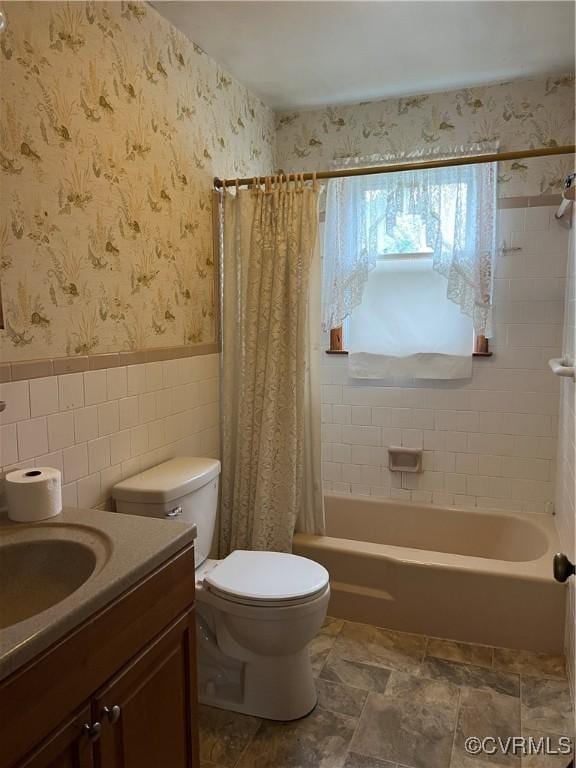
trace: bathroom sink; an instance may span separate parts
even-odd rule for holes
[[[196,527],[175,521],[158,520],[119,514],[101,510],[65,509],[57,516],[33,523],[14,523],[0,513],[0,681],[45,650],[164,563],[184,546],[192,542],[196,535]]]
[[[43,611],[60,602],[75,591],[90,578],[96,566],[97,560],[95,552],[88,546],[77,541],[55,538],[8,543],[0,547],[0,628],[10,627]]]

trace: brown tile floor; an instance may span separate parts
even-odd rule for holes
[[[201,706],[201,768],[567,768],[569,759],[564,756],[517,757],[501,754],[472,758],[463,747],[467,736],[501,736],[550,737],[553,744],[560,736],[572,734],[574,720],[562,657],[492,648],[406,634],[328,618],[321,632],[310,646],[318,687],[318,707],[307,717],[293,723],[279,723]]]

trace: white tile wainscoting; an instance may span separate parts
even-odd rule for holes
[[[576,447],[575,436],[576,414],[576,394],[574,381],[566,378],[561,380],[557,483],[556,490],[557,526],[562,550],[572,561],[576,561]],[[572,228],[570,240],[565,300],[562,355],[571,361],[576,360],[576,239]],[[566,644],[565,655],[574,699],[576,692],[576,595],[575,580],[570,578],[566,624]],[[572,213],[573,227],[576,220]]]
[[[62,470],[64,504],[69,506],[92,507],[109,504],[111,487],[122,479],[176,455],[219,456],[219,355],[213,354],[11,382],[0,384],[0,399],[6,401],[6,410],[0,414],[0,466],[3,474],[17,467],[51,466]]]
[[[492,358],[475,358],[471,380],[463,382],[413,382],[398,387],[348,379],[346,356],[322,355],[323,480],[326,488],[338,492],[376,495],[429,503],[534,512],[550,512],[554,501],[555,463],[558,429],[559,381],[548,369],[547,360],[561,353],[568,231],[553,218],[554,206],[500,209],[498,242],[506,247],[497,257],[494,294],[495,333],[491,344]],[[387,451],[389,444],[423,449],[423,474],[389,473]]]

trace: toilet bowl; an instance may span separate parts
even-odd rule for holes
[[[216,519],[220,465],[218,460],[186,457],[170,460],[124,481],[114,487],[113,494],[118,512],[160,517],[196,524],[198,533],[195,545],[199,700],[203,703],[268,719],[293,720],[308,714],[314,707],[317,699],[308,646],[321,627],[326,615],[330,592],[328,571],[313,560],[285,553],[237,550],[222,560],[208,560]]]

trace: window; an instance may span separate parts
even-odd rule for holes
[[[373,188],[364,192],[364,198],[366,237],[368,241],[372,238],[370,231],[375,230],[375,245],[378,255],[417,252],[432,252],[432,245],[428,241],[431,235],[427,231],[427,222],[428,210],[412,211],[412,208],[424,207],[423,201],[416,203],[412,198],[414,191],[413,185],[409,182],[405,184],[400,179],[392,201],[388,190],[380,188],[376,183]],[[440,238],[445,249],[454,249],[456,237],[462,236],[458,231],[457,209],[467,211],[468,195],[468,183],[444,183],[440,182],[430,185],[427,192],[437,205],[431,229],[433,239]]]
[[[332,191],[328,189],[324,260],[323,307],[324,328],[328,320],[343,319],[344,344],[350,353],[350,375],[362,378],[381,378],[389,376],[409,376],[419,378],[462,378],[470,375],[476,333],[480,350],[486,352],[485,337],[489,333],[491,316],[492,261],[495,241],[495,168],[479,164],[358,177],[338,181]]]
[[[410,254],[421,254],[433,252],[426,243],[425,225],[420,215],[402,213],[396,216],[390,231],[386,229],[384,220],[378,227],[377,240],[379,258],[385,255]]]
[[[475,342],[472,319],[462,314],[459,307],[447,298],[445,278],[433,269],[433,250],[428,241],[424,214],[405,211],[406,203],[395,198],[394,205],[387,205],[388,200],[378,199],[387,195],[387,190],[380,188],[376,177],[373,188],[365,191],[364,198],[367,212],[366,227],[374,230],[377,252],[377,260],[366,281],[361,302],[346,319],[345,332],[349,351],[394,358],[394,360],[362,360],[362,370],[374,369],[374,375],[411,375],[422,368],[412,356],[419,355],[441,355],[457,357],[470,357]],[[468,185],[438,184],[433,189],[434,196],[440,198],[440,235],[446,247],[452,248],[455,240],[456,199],[459,194],[465,207]],[[441,376],[446,361],[442,360],[439,368],[437,360],[431,372],[435,376]],[[470,366],[468,362],[458,366],[459,375],[466,375]],[[448,368],[453,369],[455,363],[453,359]],[[430,369],[430,358],[424,367]],[[398,190],[402,195],[402,182]]]

